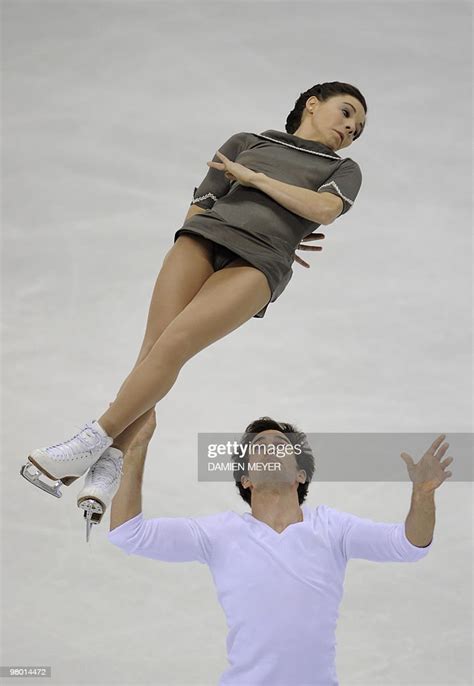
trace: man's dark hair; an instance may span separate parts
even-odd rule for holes
[[[240,440],[240,445],[250,445],[256,434],[268,430],[277,430],[285,434],[289,434],[288,439],[294,447],[297,443],[302,449],[300,453],[295,452],[295,458],[298,468],[306,471],[306,482],[298,484],[298,498],[300,506],[306,498],[309,486],[313,476],[315,468],[315,464],[312,451],[305,434],[298,429],[295,425],[284,422],[279,422],[268,416],[264,416],[252,422],[246,427],[245,432]],[[249,449],[245,447],[245,453],[243,450],[233,455],[232,458],[233,462],[238,464],[240,468],[233,470],[233,476],[240,494],[244,501],[251,505],[251,492],[250,488],[244,488],[240,481],[242,476],[248,476],[248,461]]]
[[[294,108],[289,114],[287,118],[285,128],[287,133],[293,134],[300,126],[305,105],[307,101],[311,96],[315,96],[321,103],[337,95],[346,94],[350,95],[357,99],[363,106],[365,113],[367,113],[367,104],[363,95],[356,87],[349,84],[335,81],[337,82],[329,82],[315,85],[305,92],[301,93],[295,104]],[[355,135],[353,140],[356,140],[361,134]]]

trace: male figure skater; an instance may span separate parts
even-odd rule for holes
[[[426,556],[431,547],[435,521],[434,490],[452,473],[443,471],[453,458],[441,459],[448,447],[440,434],[416,465],[408,454],[402,452],[413,486],[410,510],[404,523],[378,523],[322,505],[313,508],[303,504],[314,469],[314,461],[304,433],[295,431],[293,426],[264,417],[249,425],[241,443],[265,451],[243,457],[241,452],[236,461],[246,466],[246,474],[234,472],[234,478],[242,496],[250,504],[251,513],[240,514],[228,511],[207,516],[143,519],[141,489],[148,444],[156,425],[154,412],[125,454],[120,486],[112,502],[109,540],[127,553],[170,562],[197,561],[209,566],[229,628],[227,647],[229,666],[219,679],[219,686],[338,686],[335,664],[335,631],[347,560],[356,558],[384,562],[414,562]],[[270,462],[279,469],[265,469]]]

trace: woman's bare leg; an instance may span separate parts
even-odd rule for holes
[[[198,236],[180,235],[165,256],[155,284],[149,309],[145,333],[140,352],[132,370],[123,383],[118,392],[125,386],[133,371],[147,356],[160,336],[167,327],[192,299],[200,289],[204,283],[214,271],[212,264],[212,242],[202,237]],[[127,446],[145,423],[153,409],[151,408],[123,431],[116,439],[113,447]]]
[[[267,304],[271,296],[271,291],[265,275],[246,261],[238,259],[223,269],[212,274],[191,301],[171,322],[155,343],[145,359],[132,371],[111,406],[98,420],[116,446],[118,436],[137,419],[143,415],[165,396],[174,384],[183,364],[197,353],[239,327]],[[117,447],[123,449],[120,441]]]

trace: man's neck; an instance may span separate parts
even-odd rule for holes
[[[280,533],[289,525],[303,521],[303,514],[298,501],[297,493],[293,491],[287,494],[283,494],[272,492],[259,492],[253,489],[251,506],[252,514],[255,518],[265,523],[276,531]]]

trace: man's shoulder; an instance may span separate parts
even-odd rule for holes
[[[204,528],[218,528],[220,529],[238,524],[242,521],[242,516],[231,510],[223,511],[206,515],[197,516],[191,517],[196,523]]]
[[[308,514],[308,517],[315,526],[320,525],[325,525],[332,526],[340,524],[353,517],[351,514],[322,503],[315,506],[304,505]]]

